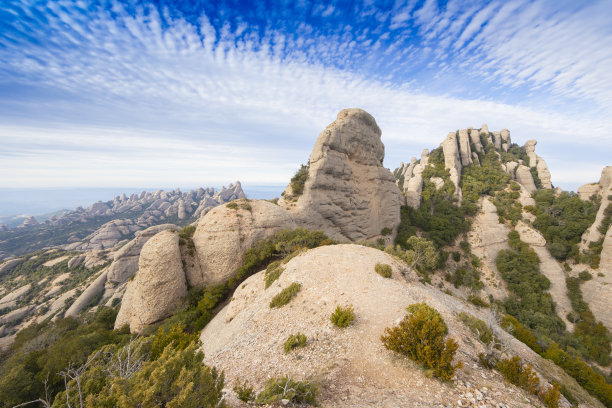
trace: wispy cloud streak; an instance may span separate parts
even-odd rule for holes
[[[606,67],[611,66],[610,29],[602,26],[606,2],[554,12],[552,3],[500,2],[468,7],[457,1],[448,1],[442,9],[436,1],[409,2],[384,9],[364,2],[347,11],[328,3],[303,2],[290,10],[237,10],[217,5],[190,14],[170,6],[163,9],[139,3],[59,1],[35,2],[9,0],[0,6],[0,62],[0,186],[29,185],[150,185],[151,176],[166,186],[179,179],[219,182],[248,177],[252,182],[284,182],[298,163],[304,161],[318,132],[344,107],[359,106],[373,113],[382,128],[389,168],[440,141],[448,130],[487,122],[492,128],[509,127],[519,142],[535,136],[544,152],[555,153],[553,143],[575,141],[579,136],[585,153],[595,145],[612,154],[608,136],[612,120],[601,112],[612,111],[612,79]],[[584,172],[585,182],[596,177],[590,169]]]

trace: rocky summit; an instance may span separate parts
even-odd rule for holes
[[[381,140],[381,131],[371,115],[360,109],[345,109],[338,114],[336,120],[332,123],[319,135],[309,159],[308,168],[308,175],[301,194],[297,194],[289,184],[278,204],[289,211],[300,225],[308,228],[322,230],[334,239],[356,241],[393,236],[399,223],[400,194],[394,184],[394,178],[390,171],[383,167],[384,146]],[[383,234],[382,230],[390,232]]]
[[[68,226],[104,218],[94,230],[54,246],[4,259],[0,265],[0,346],[9,351],[1,362],[0,401],[28,402],[50,388],[45,380],[60,371],[66,378],[55,378],[53,406],[79,406],[81,397],[90,406],[200,406],[205,399],[210,407],[285,406],[362,407],[612,407],[611,305],[612,265],[612,167],[605,167],[599,181],[584,185],[575,193],[556,189],[545,161],[535,153],[536,140],[514,143],[509,130],[491,131],[484,125],[452,131],[436,146],[424,146],[419,158],[414,157],[391,172],[382,165],[385,152],[381,130],[372,116],[361,109],[345,109],[319,134],[307,164],[301,167],[278,200],[247,200],[238,183],[220,191],[204,190],[145,193],[79,209],[49,223],[21,227],[21,231]],[[35,384],[16,398],[14,384]],[[171,404],[149,403],[154,396]]]

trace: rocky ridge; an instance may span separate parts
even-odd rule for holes
[[[480,166],[478,154],[484,151],[484,146],[491,144],[499,153],[508,152],[512,144],[509,130],[505,129],[498,131],[490,132],[486,124],[479,129],[469,128],[449,133],[445,139],[440,145],[443,154],[444,166],[449,172],[450,178],[455,187],[456,196],[461,200],[461,176],[463,168],[470,165]],[[552,188],[549,170],[544,160],[535,154],[536,140],[529,140],[523,146],[529,158],[528,162],[523,160],[502,163],[502,168],[526,189],[530,193],[535,192],[536,186],[532,174],[531,167],[535,170],[544,188]],[[405,203],[414,208],[419,208],[423,182],[422,173],[428,165],[434,166],[429,160],[429,151],[425,148],[419,161],[413,156],[409,163],[400,163],[400,167],[396,168],[393,173],[396,178],[396,183],[403,192]]]
[[[135,232],[164,222],[183,223],[192,222],[215,206],[232,200],[246,197],[239,181],[217,191],[213,188],[200,188],[183,193],[178,189],[170,191],[142,192],[138,194],[116,196],[113,200],[104,202],[99,201],[86,208],[79,207],[60,216],[54,216],[39,224],[32,216],[28,222],[18,228],[5,228],[0,231],[0,258],[23,253],[23,247],[30,251],[51,246],[61,246],[65,249],[82,251],[110,249],[122,241],[132,238]],[[18,245],[24,240],[28,241],[23,245]],[[37,238],[41,243],[36,243]]]

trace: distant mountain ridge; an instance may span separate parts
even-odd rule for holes
[[[129,197],[125,194],[115,196],[113,200],[96,202],[86,208],[80,206],[71,211],[66,211],[60,216],[55,215],[40,223],[33,217],[26,218],[20,226],[13,228],[6,225],[0,225],[0,259],[18,255],[51,246],[62,246],[68,249],[106,249],[116,245],[120,240],[131,238],[135,232],[158,224],[170,222],[182,225],[192,222],[209,209],[219,204],[239,198],[246,198],[241,185],[239,181],[219,190],[202,187],[182,193],[179,189],[168,191],[159,190],[154,192],[143,191],[139,194],[131,194]]]

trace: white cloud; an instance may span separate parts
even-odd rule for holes
[[[71,14],[50,18],[51,30],[46,32],[35,23],[20,29],[50,40],[41,46],[21,44],[19,34],[0,51],[3,69],[19,72],[30,85],[48,84],[56,95],[47,102],[43,97],[14,101],[0,100],[2,124],[0,128],[0,187],[31,186],[131,186],[221,184],[238,179],[255,184],[284,184],[299,163],[305,161],[317,136],[342,107],[362,107],[374,115],[382,129],[387,153],[386,165],[392,168],[442,141],[449,130],[487,123],[491,129],[509,128],[518,143],[533,138],[539,139],[538,152],[549,161],[554,183],[573,187],[578,176],[589,182],[599,177],[599,169],[606,164],[605,154],[589,159],[589,151],[612,153],[608,134],[612,119],[561,113],[469,97],[459,98],[443,94],[433,95],[311,61],[311,57],[337,52],[306,38],[306,52],[281,59],[280,54],[290,49],[291,38],[269,31],[262,38],[242,26],[239,41],[229,29],[216,31],[204,14],[199,21],[200,38],[196,27],[176,17],[164,31],[154,8],[131,17],[117,4],[115,20],[102,10],[93,15],[64,1],[57,10],[72,10]],[[588,89],[596,79],[569,69],[552,78],[537,61],[526,65],[537,46],[517,51],[511,60],[492,50],[492,39],[478,37],[477,53],[487,51],[486,63],[497,67],[496,78],[513,84],[518,80],[549,82]],[[478,27],[486,15],[471,9],[453,20],[454,9],[450,5],[432,30],[455,20],[452,30],[443,30],[450,46],[472,21]],[[565,165],[543,154],[559,141],[575,144],[576,172],[564,172]],[[475,43],[477,29],[469,29],[465,44]],[[508,12],[502,6],[488,21]],[[500,23],[501,38],[511,29]],[[537,28],[545,33],[553,27]],[[598,58],[606,61],[605,51]]]

